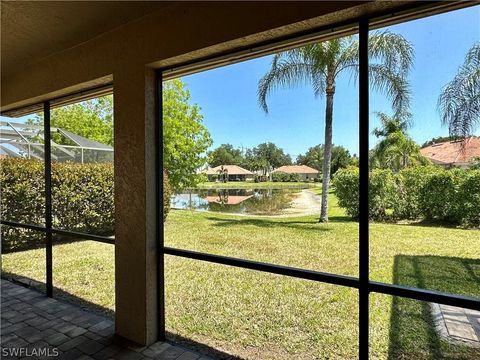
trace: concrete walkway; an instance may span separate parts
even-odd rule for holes
[[[50,358],[70,360],[79,359],[85,360],[92,359],[103,360],[107,359],[130,360],[150,359],[165,360],[204,360],[211,359],[178,346],[163,342],[158,342],[148,347],[143,347],[114,337],[114,323],[108,319],[88,312],[68,303],[49,298],[38,292],[10,282],[5,280],[1,280],[1,349],[2,359],[46,359]]]
[[[433,316],[436,328],[442,337],[451,342],[460,342],[467,345],[476,346],[480,346],[480,312],[476,311],[452,306],[436,304],[431,304]]]

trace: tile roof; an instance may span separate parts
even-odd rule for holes
[[[208,175],[218,175],[219,171],[222,167],[227,170],[229,176],[230,175],[253,175],[253,173],[248,170],[245,169],[236,165],[221,165],[216,167],[207,169],[205,172]]]
[[[249,199],[249,198],[253,197],[253,195],[243,196],[234,195],[230,195],[225,197],[213,196],[207,196],[206,199],[209,203],[215,203],[227,205],[236,205],[241,203],[244,201]]]
[[[420,152],[434,163],[438,164],[461,165],[468,164],[474,157],[480,157],[480,137],[471,137],[465,140],[464,147],[462,147],[462,141],[449,141],[428,146],[420,150]]]
[[[319,174],[319,171],[315,169],[305,165],[285,165],[287,166],[282,166],[272,171],[272,173],[279,172],[288,173],[309,174]]]

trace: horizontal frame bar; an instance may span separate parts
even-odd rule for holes
[[[282,275],[302,279],[359,289],[360,287],[360,281],[358,278],[347,276],[315,271],[260,262],[193,251],[168,247],[162,247],[163,254],[170,255],[213,263]],[[369,292],[402,297],[411,299],[461,307],[476,310],[480,310],[480,299],[476,298],[417,288],[412,288],[400,285],[369,281],[367,286]]]
[[[471,297],[446,293],[437,291],[418,288],[412,288],[400,285],[369,281],[369,286],[370,292],[373,292],[382,294],[402,297],[417,300],[442,304],[475,310],[480,310],[480,298]]]
[[[110,244],[115,244],[115,237],[110,237],[99,235],[90,234],[81,232],[52,228],[51,230],[52,234],[61,235],[77,239],[90,240]],[[32,230],[47,233],[47,228],[43,226],[37,225],[20,223],[12,221],[0,220],[2,225]]]
[[[105,236],[90,234],[79,232],[72,231],[53,228],[52,231],[53,234],[66,236],[68,237],[89,240],[110,244],[115,244],[115,238],[113,238]]]
[[[354,277],[333,274],[285,266],[277,265],[255,261],[198,252],[187,250],[168,247],[163,247],[163,254],[171,255],[198,260],[214,263],[232,266],[275,274],[310,280],[354,288],[359,288],[359,280]]]
[[[113,93],[113,82],[110,81],[104,84],[91,87],[56,97],[53,97],[47,100],[50,104],[50,108],[55,108],[68,105],[75,103],[84,101],[103,96],[109,95]],[[23,106],[3,111],[0,112],[1,116],[13,117],[16,118],[37,112],[43,110],[44,101],[38,102]]]

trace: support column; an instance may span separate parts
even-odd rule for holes
[[[158,299],[157,294],[160,284],[157,278],[156,204],[155,163],[155,141],[156,101],[155,74],[152,69],[126,67],[124,71],[119,71],[114,74],[115,196],[115,211],[116,221],[115,236],[116,240],[115,251],[115,281],[116,311],[115,320],[116,334],[140,344],[149,345],[158,339]]]

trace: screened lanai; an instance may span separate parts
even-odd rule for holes
[[[52,141],[51,140],[52,160],[58,162],[91,163],[113,163],[113,147],[96,141],[91,140],[61,128],[51,127]],[[10,157],[33,159],[44,160],[44,129],[43,125],[28,124],[5,121],[0,121],[0,154]]]

